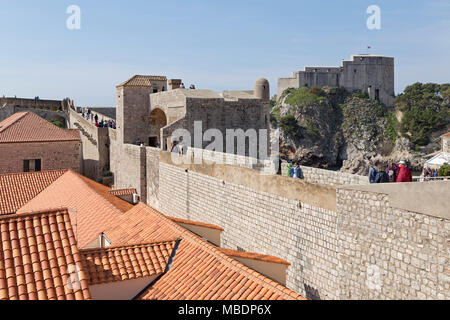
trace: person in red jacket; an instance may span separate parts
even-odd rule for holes
[[[407,167],[405,162],[403,161],[402,161],[398,164],[400,164],[400,169],[397,178],[396,182],[412,182],[412,174],[409,168]]]

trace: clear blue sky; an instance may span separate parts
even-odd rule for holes
[[[59,99],[70,96],[78,105],[115,106],[115,86],[135,74],[148,74],[165,75],[169,78],[182,78],[187,85],[194,83],[197,87],[220,91],[228,89],[251,89],[255,80],[261,77],[269,78],[272,93],[276,92],[277,78],[288,76],[295,70],[300,70],[306,65],[340,65],[342,59],[348,59],[352,53],[365,53],[368,45],[372,46],[371,53],[396,57],[396,91],[401,92],[405,86],[414,82],[450,82],[450,0],[382,0],[311,0],[279,1],[253,0],[227,1],[205,0],[163,1],[141,0],[118,1],[110,0],[0,0],[0,95]],[[370,31],[366,28],[367,7],[373,4],[381,7],[382,29]],[[67,7],[74,4],[81,8],[81,30],[66,29]]]

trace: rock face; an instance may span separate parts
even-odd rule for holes
[[[339,129],[340,119],[340,115],[332,101],[333,93],[328,97],[324,92],[320,95],[316,96],[312,95],[306,97],[306,101],[298,103],[294,101],[304,97],[305,92],[301,92],[299,96],[295,96],[295,89],[293,94],[286,93],[274,108],[276,118],[278,116],[281,136],[280,137],[281,142],[280,151],[283,158],[299,159],[305,165],[325,168],[335,166],[339,155],[340,147],[343,144],[342,135]],[[271,122],[276,126],[275,121]]]
[[[340,88],[303,88],[286,90],[273,106],[271,114],[272,127],[280,127],[280,153],[282,158],[299,160],[302,165],[324,168],[334,168],[339,167],[342,172],[366,175],[372,162],[378,162],[383,165],[404,160],[408,161],[413,170],[421,170],[425,160],[424,156],[438,150],[440,146],[437,142],[440,134],[445,133],[448,128],[444,128],[439,132],[435,132],[431,142],[427,147],[418,148],[405,137],[400,137],[396,132],[392,133],[389,115],[392,114],[394,118],[396,113],[393,108],[388,108],[376,101],[369,99],[361,92],[351,94]]]

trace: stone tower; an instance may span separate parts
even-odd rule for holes
[[[134,144],[139,142],[146,143],[148,139],[150,112],[150,94],[165,91],[167,90],[167,78],[163,76],[143,76],[137,75],[116,87],[116,93],[117,109],[116,122],[118,133],[118,137],[122,143],[129,143]]]
[[[254,90],[254,96],[259,99],[261,99],[264,101],[270,101],[270,88],[268,80],[263,78],[259,78],[255,83]]]
[[[290,78],[280,78],[278,81],[278,90],[277,94],[279,98],[285,90],[289,88],[311,87],[316,86],[322,87],[326,86],[337,87],[344,87],[348,92],[360,91],[367,92],[370,98],[374,100],[378,100],[388,106],[392,106],[395,98],[394,83],[394,58],[378,55],[361,54],[357,55],[352,55],[350,60],[344,60],[341,67],[329,67],[317,66],[305,67],[305,71],[295,71]]]

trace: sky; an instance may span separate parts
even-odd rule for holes
[[[256,79],[263,77],[269,79],[272,94],[276,94],[277,78],[290,76],[292,71],[301,70],[307,65],[340,66],[342,59],[349,59],[351,54],[367,53],[367,47],[371,46],[369,53],[395,57],[395,84],[397,93],[402,92],[406,86],[415,82],[450,82],[450,0],[369,0],[295,0],[285,1],[247,0],[233,1],[202,0],[166,1],[140,0],[119,1],[113,0],[0,0],[0,95],[49,99],[62,99],[69,96],[79,106],[115,106],[115,86],[136,74],[151,75],[164,75],[169,78],[181,78],[186,85],[195,84],[197,88],[215,90],[251,90]],[[381,16],[381,30],[368,30],[366,22],[370,15],[366,11],[370,5],[379,5]],[[81,9],[80,30],[67,29],[67,7],[75,4]]]

